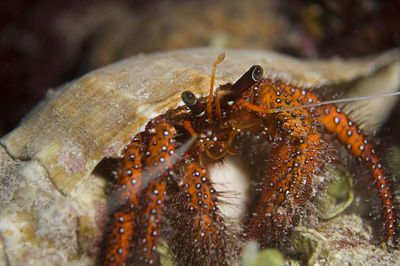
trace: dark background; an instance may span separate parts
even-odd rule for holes
[[[270,49],[302,57],[318,57],[322,58],[334,56],[349,57],[361,56],[380,52],[400,45],[400,1],[396,0],[332,0],[289,1],[269,0],[233,1],[133,0],[129,1],[119,0],[113,1],[99,0],[95,1],[13,0],[1,0],[0,5],[0,82],[1,86],[0,107],[0,136],[13,129],[27,112],[43,98],[47,90],[84,74],[91,70],[137,53],[201,46],[217,46],[233,48],[247,48]],[[400,121],[400,108],[398,104],[386,128]],[[391,127],[392,136],[400,136],[400,129]]]

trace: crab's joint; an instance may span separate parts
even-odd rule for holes
[[[191,111],[194,116],[201,116],[203,115],[205,110],[205,106],[201,103],[193,93],[189,91],[184,91],[181,95],[181,97],[184,103],[189,107]]]
[[[223,105],[224,104],[228,102],[234,101],[238,98],[248,89],[252,86],[258,81],[262,78],[264,72],[262,67],[258,65],[254,65],[238,80],[237,80],[235,84],[229,89],[229,93],[225,94],[222,100]]]

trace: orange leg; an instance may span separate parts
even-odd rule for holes
[[[390,243],[394,243],[395,236],[399,226],[396,222],[395,217],[394,203],[388,182],[379,159],[375,153],[374,149],[365,136],[349,118],[337,108],[333,105],[326,105],[320,107],[309,109],[314,114],[316,118],[326,129],[329,133],[335,133],[339,142],[346,146],[351,154],[360,161],[365,163],[375,181],[375,185],[379,193],[383,210],[383,217],[385,224],[386,240]],[[298,104],[316,103],[318,99],[313,93],[295,88],[288,87],[280,85],[290,97]],[[286,113],[296,113],[296,116],[299,117],[298,111],[302,109],[297,109]],[[282,101],[281,107],[293,107],[292,103],[283,106],[284,101]]]
[[[360,161],[365,162],[375,181],[375,185],[379,192],[383,210],[383,216],[385,223],[386,240],[390,243],[393,243],[396,232],[395,225],[395,215],[393,207],[394,205],[389,185],[387,181],[387,177],[384,172],[381,164],[372,145],[370,144],[365,136],[349,118],[337,108],[332,105],[330,105],[323,108],[325,114],[318,117],[318,120],[325,126],[326,130],[337,135],[337,139],[344,145],[345,145],[352,155]]]
[[[138,193],[140,189],[142,178],[141,172],[142,168],[141,161],[141,149],[142,141],[139,134],[124,150],[124,156],[119,167],[120,170],[117,174],[117,183],[119,186],[119,199],[116,204],[118,205],[122,205],[122,207],[117,206],[118,211],[113,214],[112,221],[112,230],[107,240],[107,249],[104,264],[107,265],[122,265],[127,260],[132,242],[132,238],[137,227],[134,220],[135,214],[135,208],[139,205],[138,200]]]
[[[124,265],[128,263],[134,265],[159,264],[159,255],[156,249],[158,242],[160,230],[160,222],[164,204],[167,179],[170,174],[169,169],[173,169],[175,161],[174,154],[175,150],[173,139],[176,130],[166,122],[154,120],[155,133],[149,136],[147,145],[140,146],[134,142],[129,145],[126,150],[122,161],[119,168],[118,181],[120,188],[123,205],[120,210],[113,215],[113,228],[108,238],[108,245],[104,263],[106,265]]]
[[[161,222],[163,209],[165,199],[166,179],[154,181],[149,184],[149,185],[143,192],[143,196],[139,210],[137,231],[136,233],[135,242],[131,248],[132,256],[129,260],[130,265],[160,265],[160,260],[159,255],[157,251],[157,247],[159,239]]]
[[[322,163],[321,158],[323,158],[323,148],[322,143],[318,134],[314,132],[309,134],[307,138],[301,143],[297,139],[284,141],[270,153],[278,155],[269,162],[260,200],[246,229],[246,233],[250,238],[258,240],[262,247],[278,246],[283,245],[293,226],[297,224],[299,218],[302,210],[311,192],[312,177],[319,173]]]
[[[179,265],[227,265],[226,251],[229,250],[228,233],[224,226],[222,217],[218,214],[217,199],[217,193],[213,187],[205,170],[197,163],[188,159],[181,168],[181,180],[178,185],[179,195],[172,204],[178,206],[179,209],[170,213],[173,230],[169,237],[169,243],[171,249],[179,260]]]

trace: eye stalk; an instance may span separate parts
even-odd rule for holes
[[[217,109],[220,110],[220,106],[226,106],[226,102],[233,101],[240,97],[240,95],[262,78],[263,74],[263,68],[258,65],[253,65],[240,79],[236,81],[236,82],[219,101],[217,98]],[[192,92],[188,91],[184,91],[181,95],[183,101],[189,108],[194,116],[202,116],[205,112],[205,105],[200,102]],[[209,100],[211,103],[213,102]]]
[[[192,92],[188,91],[184,91],[183,93],[182,91],[181,97],[183,101],[190,109],[193,115],[196,116],[201,115],[204,111],[205,109],[203,104],[199,102],[197,98]]]
[[[253,85],[262,78],[263,74],[263,69],[261,66],[257,65],[253,65],[240,79],[236,81],[236,82],[229,90],[230,92],[224,95],[222,102],[225,103],[231,101],[233,101],[240,97],[241,94]]]
[[[253,65],[250,69],[249,71],[252,70],[252,79],[256,82],[262,78],[263,74],[264,74],[263,69],[260,65]]]

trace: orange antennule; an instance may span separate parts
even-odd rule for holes
[[[191,136],[196,138],[197,136],[197,135],[190,122],[186,120],[184,121],[183,122],[183,126],[191,135]]]
[[[241,106],[242,106],[256,112],[267,114],[268,113],[272,113],[276,110],[274,109],[272,110],[264,107],[255,105],[250,103],[243,99],[239,99],[237,102],[238,105]]]
[[[222,116],[221,104],[222,96],[222,91],[216,91],[216,107],[215,105],[216,109],[216,114],[218,119],[220,119]]]
[[[225,52],[222,52],[215,61],[213,65],[213,69],[212,71],[211,78],[210,91],[207,104],[207,110],[208,120],[211,121],[212,111],[212,110],[213,90],[215,78],[216,66],[224,60],[225,56]]]

